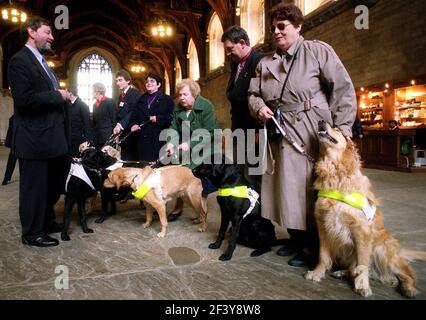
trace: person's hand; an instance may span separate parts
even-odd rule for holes
[[[150,116],[149,120],[154,123],[156,123],[156,116]]]
[[[174,151],[174,146],[175,145],[168,143],[166,147],[166,152],[168,156],[169,154],[169,156],[173,155],[175,150]]]
[[[114,127],[113,132],[114,134],[118,134],[120,133],[122,129],[120,125],[118,124]]]
[[[64,101],[67,100],[71,100],[70,94],[68,90],[64,89],[58,89],[58,91],[61,95]]]
[[[131,132],[134,132],[140,130],[140,126],[136,124],[131,127]]]
[[[184,151],[188,151],[189,150],[189,146],[188,143],[183,143],[179,145],[178,148],[179,149]]]
[[[265,106],[258,110],[257,116],[258,120],[259,120],[263,122],[270,119],[274,116],[274,114],[270,108],[266,106]]]

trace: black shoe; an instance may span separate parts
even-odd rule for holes
[[[33,240],[29,240],[22,236],[22,243],[27,245],[41,247],[46,247],[57,246],[59,243],[59,241],[46,235],[43,235],[38,237]]]
[[[316,265],[317,260],[317,256],[315,255],[308,255],[302,251],[299,251],[293,258],[288,261],[288,265],[295,267],[303,267],[308,268]]]
[[[297,252],[295,248],[291,245],[285,245],[281,247],[281,248],[277,250],[276,254],[284,257],[293,255]]]
[[[64,225],[63,223],[55,223],[54,225],[46,230],[46,233],[50,234],[51,233],[55,233],[62,232]]]
[[[173,213],[167,216],[167,221],[170,222],[177,220],[181,215],[182,213],[182,211],[178,211],[180,212]]]
[[[3,180],[2,183],[2,185],[7,185],[8,183],[8,181],[7,180]]]

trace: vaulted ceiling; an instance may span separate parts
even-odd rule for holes
[[[151,69],[159,73],[166,71],[171,79],[175,56],[179,59],[185,77],[187,68],[186,54],[188,42],[191,37],[197,48],[200,64],[200,75],[205,74],[205,43],[208,21],[212,13],[216,11],[224,28],[233,24],[235,0],[125,0],[16,0],[12,2],[33,15],[39,15],[50,20],[53,26],[55,21],[63,11],[55,13],[55,8],[62,5],[66,6],[69,12],[69,29],[58,30],[54,28],[53,60],[57,62],[57,74],[65,75],[69,62],[74,55],[82,50],[96,46],[108,51],[117,58],[121,67],[128,68],[134,62],[143,62]],[[22,45],[18,40],[18,27],[5,24],[0,21],[0,39],[7,63],[8,55],[16,52]],[[150,31],[152,23],[160,18],[164,18],[174,26],[175,34],[169,39],[158,39],[151,36]],[[0,5],[8,4],[9,0],[0,0]]]

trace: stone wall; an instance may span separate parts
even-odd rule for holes
[[[356,87],[372,85],[394,80],[402,80],[421,75],[426,74],[426,38],[423,33],[426,28],[426,2],[422,0],[403,1],[399,0],[381,0],[369,10],[369,30],[357,30],[354,25],[354,21],[357,16],[353,9],[345,12],[307,32],[303,35],[307,39],[316,39],[324,41],[331,45],[335,50],[347,69]]]

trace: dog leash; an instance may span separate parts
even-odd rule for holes
[[[294,147],[296,151],[303,155],[310,161],[313,163],[315,163],[315,159],[306,152],[301,145],[300,145],[292,138],[288,135],[274,117],[271,117],[272,120],[283,137],[288,143]]]
[[[118,142],[119,145],[127,139],[133,132],[134,131],[130,131],[119,141]],[[139,125],[138,125],[141,131],[144,127],[145,127],[151,122],[149,121],[147,121],[143,123]]]

